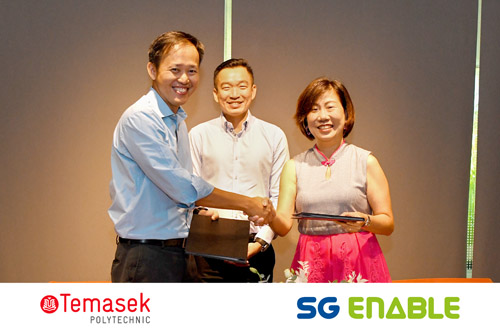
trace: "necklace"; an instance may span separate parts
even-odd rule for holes
[[[330,157],[331,158],[327,158],[325,154],[321,152],[317,146],[317,144],[314,146],[316,150],[325,160],[324,160],[320,163],[325,166],[327,166],[327,169],[325,175],[325,179],[330,179],[331,175],[331,169],[330,167],[335,163],[335,159],[333,157],[337,151],[341,148],[345,141],[343,139],[342,141],[338,148],[334,151]]]

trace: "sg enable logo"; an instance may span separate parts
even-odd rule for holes
[[[317,308],[319,313],[321,317],[328,319],[334,318],[339,314],[340,306],[331,304],[337,302],[337,297],[326,297],[319,301]],[[305,312],[297,314],[297,318],[302,319],[310,319],[316,317],[316,309],[313,304],[317,301],[315,297],[300,297],[297,302],[297,306],[299,310],[305,311]],[[325,310],[326,306],[328,310]]]
[[[434,298],[430,297],[426,299],[422,297],[408,297],[406,303],[407,304],[405,309],[398,297],[394,297],[388,306],[382,298],[376,297],[350,297],[348,301],[348,312],[350,317],[354,319],[361,319],[366,318],[371,319],[374,315],[381,319],[421,319],[425,318],[436,319],[442,319],[445,317],[449,319],[456,319],[461,318],[457,311],[461,308],[458,305],[459,297],[445,297],[443,301],[444,303],[444,314],[436,311]],[[311,319],[315,317],[318,312],[322,318],[329,319],[336,318],[340,311],[340,307],[337,303],[337,297],[326,297],[320,300],[316,307],[316,297],[300,297],[297,302],[297,308],[301,311],[297,315],[297,319]]]

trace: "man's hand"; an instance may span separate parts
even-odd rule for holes
[[[213,209],[208,209],[206,210],[201,210],[197,213],[200,215],[205,216],[210,216],[211,218],[211,220],[215,220],[219,219],[219,214],[217,210]]]
[[[275,210],[271,201],[267,198],[258,197],[254,197],[251,200],[252,205],[244,212],[251,217],[248,219],[253,222],[256,226],[260,226],[271,223],[274,218],[276,214]]]
[[[262,247],[261,244],[260,244],[256,242],[250,242],[248,245],[247,259],[249,259],[254,256],[261,251]]]

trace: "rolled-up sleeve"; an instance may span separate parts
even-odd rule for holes
[[[201,178],[193,174],[191,170],[191,163],[182,159],[182,154],[187,153],[189,157],[189,148],[187,132],[183,138],[186,142],[187,151],[178,151],[183,148],[177,141],[181,139],[176,137],[175,123],[172,129],[160,119],[154,116],[145,116],[143,112],[140,116],[132,115],[124,119],[119,135],[119,139],[127,151],[121,151],[125,154],[128,153],[145,175],[149,179],[175,203],[190,206],[196,201],[209,195],[214,187]]]

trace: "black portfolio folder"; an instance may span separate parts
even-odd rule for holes
[[[248,220],[241,220],[220,218],[214,222],[209,216],[193,215],[189,234],[186,245],[186,253],[190,254],[242,263],[247,263],[247,256],[249,237],[250,224]]]
[[[292,218],[297,219],[308,219],[323,220],[334,221],[342,223],[344,223],[348,221],[363,221],[366,219],[359,217],[354,217],[346,216],[334,215],[322,214],[314,213],[303,212],[299,213],[295,213]]]

